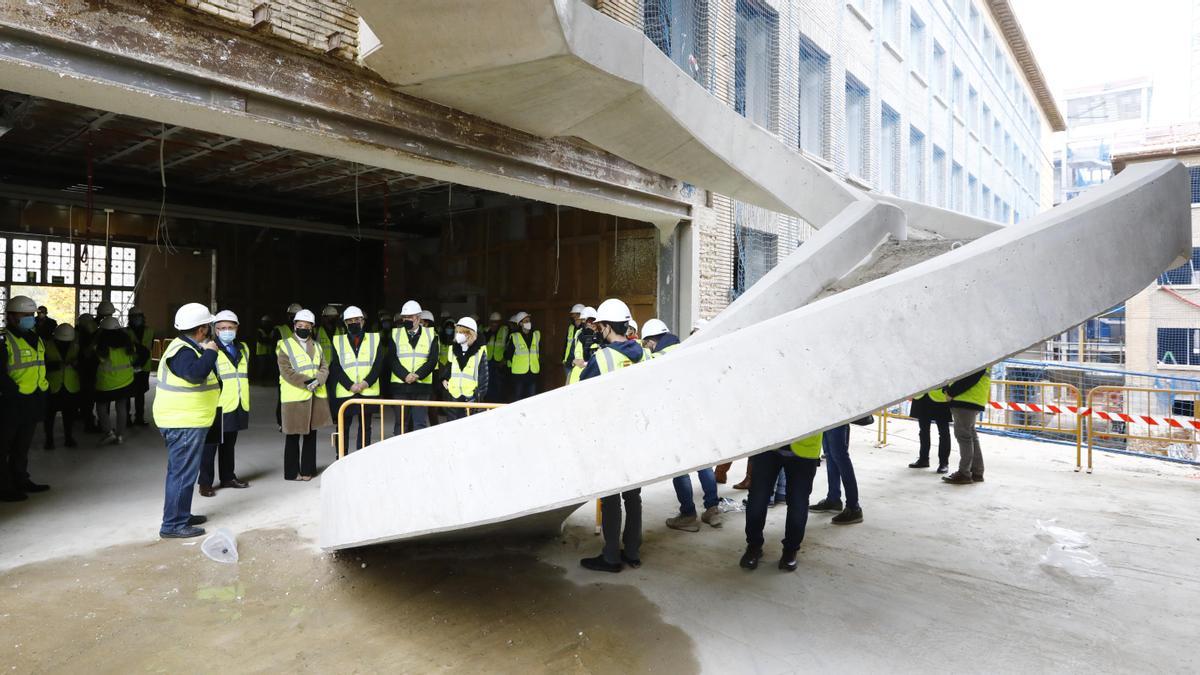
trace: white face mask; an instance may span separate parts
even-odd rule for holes
[[[521,327],[523,331],[527,331],[531,330],[532,326],[533,325],[529,322],[525,322],[521,324]]]
[[[467,335],[464,333],[456,333],[454,339],[456,343],[461,345],[465,345],[467,341]]]

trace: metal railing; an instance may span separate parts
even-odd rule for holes
[[[1088,460],[1088,471],[1092,471],[1092,457],[1094,448],[1194,463],[1200,458],[1200,420],[1195,418],[1200,391],[1143,387],[1099,386],[1088,392],[1086,416]]]
[[[369,398],[354,398],[346,400],[339,408],[337,419],[337,430],[332,434],[331,443],[337,448],[339,460],[346,456],[345,412],[352,406],[359,406],[360,423],[359,427],[363,446],[368,445],[366,434],[366,425],[361,422],[365,415],[374,413],[367,408],[378,408],[380,417],[379,432],[379,442],[386,439],[387,424],[385,422],[385,411],[389,408],[399,408],[400,436],[405,433],[405,412],[408,407],[416,407],[454,409],[462,409],[466,411],[466,416],[470,416],[473,410],[487,410],[502,407],[506,404],[494,403],[417,400],[380,399]]]

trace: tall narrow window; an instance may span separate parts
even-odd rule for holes
[[[983,145],[991,146],[990,138],[992,122],[992,118],[991,111],[987,104],[982,104],[982,120],[979,131],[979,137]]]
[[[899,168],[900,146],[900,115],[884,103],[881,107],[880,173],[880,188],[884,191],[898,196],[900,192],[900,175]]]
[[[950,209],[960,212],[964,210],[963,187],[963,170],[961,165],[954,161],[952,165],[950,181]]]
[[[925,24],[915,12],[910,13],[910,33],[909,52],[910,68],[922,76],[926,76],[926,61],[925,52],[926,48],[925,29]]]
[[[981,21],[981,15],[972,2],[972,4],[969,9],[969,23],[970,35],[977,43],[980,41]]]
[[[932,198],[934,205],[945,208],[947,206],[946,191],[946,183],[947,179],[946,172],[946,156],[945,152],[935,145],[932,154],[932,170],[931,174],[932,190]]]
[[[981,211],[979,215],[983,218],[988,219],[992,219],[991,206],[992,202],[991,191],[987,185],[983,185],[981,195]]]
[[[924,201],[925,197],[925,135],[914,127],[910,127],[909,144],[909,156],[907,182],[909,188],[908,197],[914,201]]]
[[[882,38],[898,50],[900,48],[899,39],[899,22],[900,18],[898,0],[882,0],[881,5],[881,30]]]
[[[953,109],[961,116],[964,111],[964,81],[963,74],[958,67],[953,67],[952,72],[951,93]]]
[[[706,49],[708,8],[706,0],[646,0],[643,8],[644,32],[654,44],[682,69],[703,84],[707,84],[707,53]]]
[[[845,89],[846,101],[847,173],[865,180],[869,178],[869,172],[867,144],[867,124],[869,105],[869,96],[867,88],[847,73]]]
[[[757,0],[736,0],[735,73],[735,110],[765,129],[771,130],[773,119],[772,101],[774,89],[775,55],[777,15]]]
[[[967,182],[968,213],[975,216],[981,216],[979,204],[978,186],[978,182],[975,176],[969,174]]]
[[[931,85],[934,93],[941,96],[944,101],[947,96],[947,57],[944,48],[935,40],[933,43],[933,67],[931,75],[932,80]]]
[[[807,39],[801,38],[799,56],[799,147],[805,151],[821,157],[826,157],[826,127],[828,116],[829,84],[829,58]]]
[[[968,127],[976,132],[977,136],[979,132],[979,103],[978,94],[974,87],[968,87],[967,108],[967,115]]]

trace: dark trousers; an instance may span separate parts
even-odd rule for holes
[[[376,408],[370,406],[352,405],[346,408],[344,426],[341,432],[346,434],[346,448],[350,447],[349,441],[353,439],[355,448],[359,449],[378,440],[372,437],[373,420],[372,416]],[[334,401],[334,411],[339,410],[346,400],[371,400],[377,397],[368,397],[356,396],[351,398],[329,399]],[[336,425],[338,419],[335,413],[333,420]],[[355,430],[355,420],[360,421]],[[366,444],[362,443],[365,434]]]
[[[751,481],[745,529],[747,545],[760,548],[765,544],[763,535],[769,502],[775,488],[777,476],[781,470],[785,473],[788,486],[786,498],[787,510],[783,546],[785,551],[795,551],[799,549],[804,537],[811,491],[819,460],[798,457],[791,453],[789,448],[787,457],[774,450],[761,453],[750,458]]]
[[[828,486],[827,499],[831,501],[840,501],[842,496],[842,488],[845,488],[845,505],[847,509],[859,509],[859,498],[856,478],[849,452],[849,424],[824,431],[822,441],[823,449],[825,454]]]
[[[274,379],[276,374],[274,370],[276,363],[272,355],[268,355],[256,356],[252,357],[251,365],[253,374],[253,379],[258,382],[264,384],[268,384]]]
[[[0,493],[24,492],[24,484],[29,481],[28,466],[28,456],[38,417],[29,403],[44,405],[43,397],[24,397],[17,395],[12,398],[30,398],[32,401],[4,401],[6,407],[0,415]]]
[[[311,431],[307,434],[289,434],[285,436],[284,459],[284,471],[285,479],[294,480],[298,475],[313,476],[316,472],[316,431]]]
[[[530,373],[526,374],[512,375],[512,401],[515,402],[531,397],[537,394],[537,383],[538,375]]]
[[[944,419],[918,418],[919,430],[919,462],[928,463],[931,447],[931,424],[936,424],[938,431],[938,466],[948,466],[952,446],[951,442],[950,421]]]
[[[429,427],[429,408],[422,406],[404,406],[403,411],[403,431],[407,433]],[[395,406],[393,414],[393,435],[399,435],[401,431],[401,407]],[[398,398],[409,400],[430,400],[430,394],[402,393]]]
[[[506,383],[508,376],[507,368],[503,362],[489,361],[489,385],[486,397],[486,402],[499,403],[504,402],[504,395]]]
[[[61,411],[63,420],[64,439],[68,441],[74,441],[74,431],[73,426],[78,414],[78,395],[67,392],[65,389],[48,397],[44,422],[45,443],[47,447],[54,447],[54,424],[57,414]]]
[[[214,464],[219,460],[219,478],[222,483],[235,480],[235,449],[238,436],[238,431],[230,431],[224,433],[219,443],[205,443],[199,473],[199,478],[198,482],[201,487],[212,487],[214,479]]]
[[[619,494],[601,498],[602,531],[604,539],[603,556],[607,563],[621,563],[620,555],[623,548],[627,557],[636,560],[640,558],[640,548],[642,537],[642,507],[639,487]],[[624,527],[622,531],[622,501],[624,505]]]
[[[140,371],[135,373],[135,382],[134,386],[137,393],[132,398],[132,406],[128,409],[133,411],[137,423],[141,424],[146,422],[145,409],[145,399],[149,386],[150,373]]]

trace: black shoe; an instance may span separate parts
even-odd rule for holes
[[[149,422],[143,419],[140,419],[135,422],[136,426],[142,427],[146,427],[150,426]]]
[[[641,564],[642,564],[640,559],[631,558],[626,555],[624,551],[621,551],[620,556],[622,562],[627,565],[631,568],[635,569],[640,568]]]
[[[18,502],[25,501],[29,498],[24,492],[5,492],[0,494],[0,502]]]
[[[48,485],[35,483],[30,480],[26,479],[22,486],[22,490],[27,493],[38,493],[48,491],[51,487]]]
[[[619,573],[622,569],[621,563],[610,563],[605,560],[602,554],[592,558],[585,558],[580,560],[581,566],[592,571],[600,571],[614,573]]]
[[[743,568],[750,570],[756,569],[763,554],[761,547],[747,547],[738,564]]]
[[[787,572],[794,572],[797,568],[796,551],[785,551],[782,554],[778,566],[779,569]]]
[[[918,459],[917,461],[908,465],[908,467],[914,469],[918,469],[929,468],[930,465],[928,459],[924,460]]]
[[[946,474],[949,470],[948,465],[943,464],[938,466],[936,473],[941,474]]]
[[[971,484],[973,481],[972,475],[959,471],[946,476],[941,477],[943,481],[949,484],[960,485]]]
[[[843,503],[839,500],[835,501],[831,501],[827,499],[822,499],[821,501],[810,506],[809,510],[813,512],[839,512],[843,510]]]
[[[201,536],[205,534],[205,530],[202,528],[191,526],[186,526],[179,530],[171,532],[160,532],[160,538],[191,538]]]
[[[200,525],[206,523],[208,519],[203,515],[193,515],[188,518],[187,525],[192,526]]]
[[[860,507],[855,509],[846,509],[832,518],[831,523],[837,525],[845,525],[859,523],[863,522],[863,514]]]
[[[972,475],[972,482],[980,483],[985,482],[983,473],[976,473]]]
[[[243,482],[235,476],[231,480],[225,481],[221,481],[219,485],[220,488],[230,488],[241,489],[249,487],[249,483]]]

